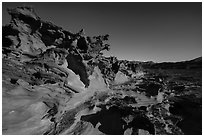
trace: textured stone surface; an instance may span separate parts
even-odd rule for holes
[[[11,23],[2,27],[2,115],[2,134],[46,134],[70,134],[74,135],[87,134],[101,135],[106,134],[126,134],[130,135],[143,134],[157,134],[162,135],[171,134],[175,135],[186,134],[201,134],[201,111],[202,105],[201,101],[202,91],[201,67],[202,59],[200,58],[190,61],[173,63],[159,63],[119,60],[115,57],[103,57],[103,50],[109,50],[108,39],[110,35],[93,36],[95,37],[86,36],[83,29],[77,33],[73,33],[51,23],[43,20],[29,7],[20,7],[7,10],[11,16]]]

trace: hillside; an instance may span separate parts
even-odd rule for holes
[[[50,22],[42,20],[31,7],[18,7],[13,9],[8,9],[11,19],[10,23],[2,28],[2,134],[23,135],[79,135],[83,134],[94,135],[119,135],[124,134],[128,135],[153,134],[164,135],[201,134],[202,104],[202,58],[189,61],[173,63],[160,63],[120,60],[115,57],[103,57],[103,51],[112,48],[108,43],[109,36],[108,34],[97,36],[86,36],[83,29],[76,33],[65,30],[61,27],[57,26]]]

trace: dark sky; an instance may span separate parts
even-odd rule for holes
[[[75,3],[61,3],[2,3],[3,25],[9,23],[10,18],[5,8],[26,5],[32,5],[36,12],[42,19],[53,22],[53,23],[73,32],[77,32],[84,27],[86,35],[92,36],[96,35],[109,34],[110,36],[109,44],[111,45],[111,50],[104,55],[112,55],[116,56],[120,59],[161,62],[166,61],[178,61],[187,60],[202,56],[202,2],[190,3],[167,3],[169,2],[161,3],[156,2],[154,3],[141,3],[137,2],[129,3],[122,2],[118,3],[89,3],[91,2],[83,3],[79,2]]]

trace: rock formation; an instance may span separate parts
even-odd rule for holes
[[[83,29],[77,33],[73,33],[42,19],[29,7],[19,7],[12,9],[8,9],[11,19],[10,23],[2,28],[2,107],[2,134],[69,134],[139,134],[201,134],[199,119],[200,121],[200,114],[195,114],[190,111],[192,110],[201,112],[201,88],[199,70],[197,75],[193,75],[197,77],[183,75],[179,77],[170,71],[166,72],[158,72],[159,68],[164,68],[163,64],[159,64],[151,62],[146,62],[119,60],[115,57],[103,57],[103,51],[110,48],[108,43],[109,35],[93,36],[95,37],[86,36]],[[189,127],[184,124],[194,124],[198,130],[194,129],[190,132],[186,129]],[[197,60],[185,63],[190,64],[193,68],[197,67],[198,59]],[[189,103],[190,108],[182,104]],[[195,99],[189,101],[189,97]],[[194,77],[194,81],[190,80]],[[194,119],[197,123],[193,122]]]

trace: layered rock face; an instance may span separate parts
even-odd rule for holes
[[[200,115],[192,114],[190,109],[201,110],[201,95],[201,85],[198,79],[190,82],[184,78],[179,81],[178,76],[171,73],[153,71],[154,67],[159,65],[145,63],[134,61],[119,60],[115,57],[103,57],[103,50],[109,50],[109,45],[107,42],[110,35],[104,35],[91,37],[86,36],[83,29],[77,33],[73,33],[51,23],[43,20],[29,7],[19,7],[14,9],[9,9],[8,12],[11,16],[11,22],[2,28],[2,101],[2,134],[9,134],[91,134],[98,135],[109,134],[191,134],[200,134],[200,124],[195,124],[193,120],[199,123]],[[197,129],[192,129],[191,133],[188,132],[188,126],[182,126],[189,123],[196,125]],[[189,109],[184,105],[186,102],[190,104]],[[188,100],[193,97],[196,101]]]

